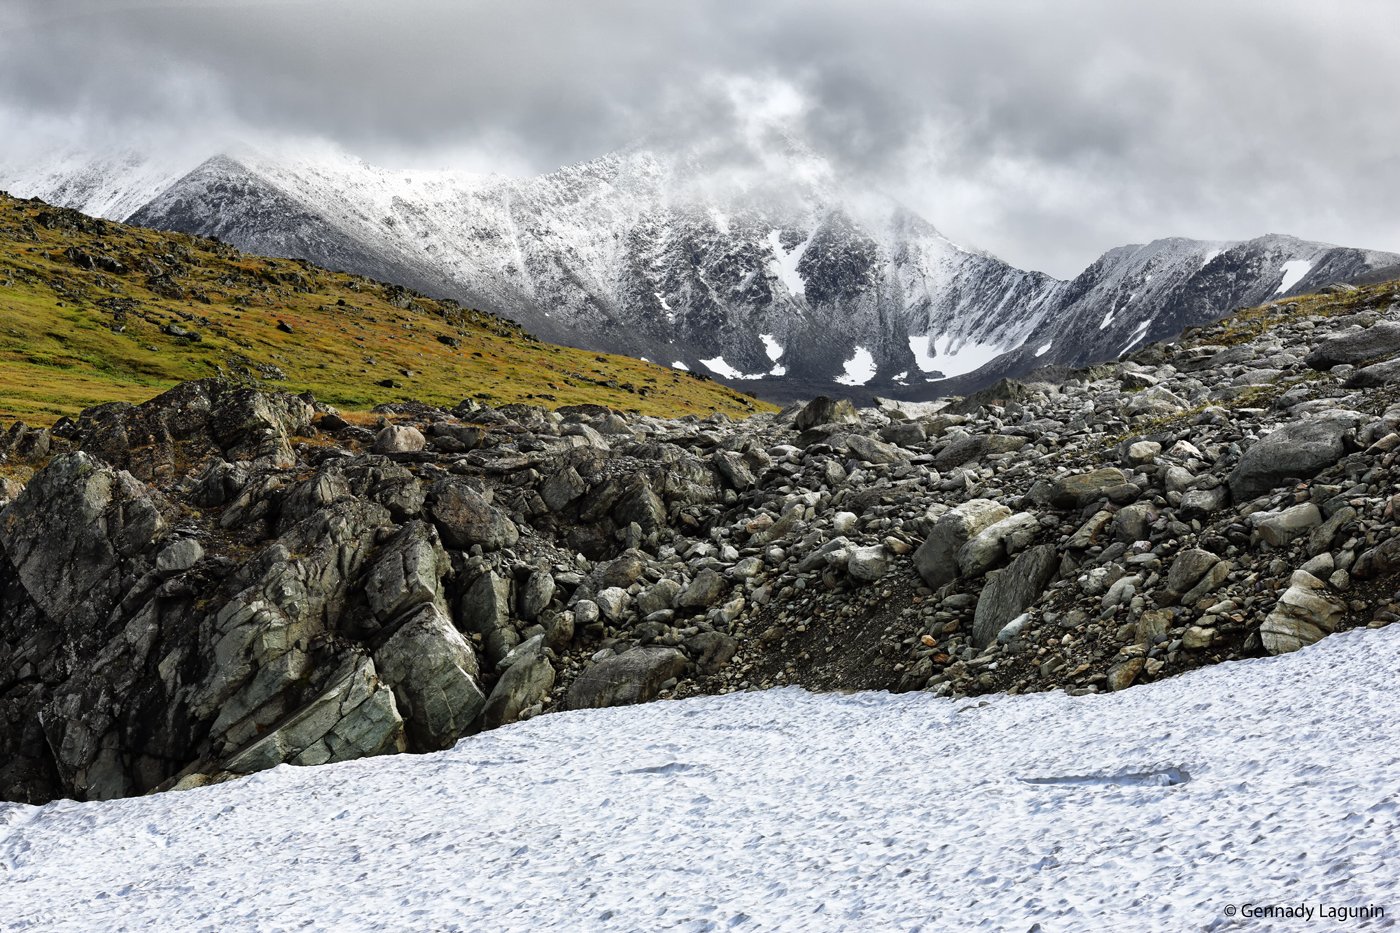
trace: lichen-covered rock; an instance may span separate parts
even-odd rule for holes
[[[1220,562],[1218,555],[1199,548],[1187,548],[1179,552],[1172,564],[1167,576],[1165,587],[1160,592],[1159,601],[1166,606],[1178,601],[1200,581],[1210,569]]]
[[[1060,559],[1052,545],[1039,545],[1023,552],[1006,568],[991,573],[983,590],[978,599],[973,624],[973,643],[981,648],[990,644],[1008,623],[1036,601],[1054,577]]]
[[[1030,544],[1040,529],[1037,517],[1030,513],[1018,513],[994,522],[972,536],[957,552],[956,558],[959,574],[964,577],[977,577],[998,565],[1005,559],[1018,553]]]
[[[391,691],[378,677],[373,663],[368,657],[346,657],[339,670],[331,675],[323,689],[268,730],[218,763],[220,769],[235,773],[252,773],[284,763],[312,765],[404,751],[406,747],[403,726]]]
[[[826,396],[818,396],[809,402],[796,414],[793,424],[795,429],[800,432],[825,424],[852,424],[859,423],[859,415],[851,402],[846,399],[835,400]]]
[[[426,445],[426,438],[418,429],[410,425],[390,424],[381,429],[376,436],[373,447],[374,452],[383,454],[410,453],[422,451]]]
[[[528,576],[519,597],[519,614],[521,619],[528,622],[536,620],[550,604],[556,588],[554,580],[548,568],[535,568]]]
[[[847,572],[856,580],[867,583],[877,581],[889,571],[889,560],[884,547],[880,545],[852,549],[847,562]]]
[[[114,605],[155,556],[152,548],[168,529],[170,507],[128,473],[114,469],[83,451],[60,457],[36,477],[0,516],[0,546],[29,595],[50,618],[73,618],[72,630],[101,629]]]
[[[481,718],[481,728],[492,729],[518,720],[526,709],[540,705],[546,700],[555,680],[555,670],[545,653],[544,636],[536,636],[517,647],[505,661],[509,665],[497,682],[484,706]]]
[[[1308,354],[1305,361],[1309,367],[1326,370],[1341,364],[1355,364],[1387,358],[1400,353],[1400,323],[1382,322],[1366,328],[1358,328],[1323,341]]]
[[[381,549],[367,573],[364,590],[372,612],[381,625],[389,623],[405,612],[421,604],[440,599],[441,579],[447,569],[448,561],[431,526],[416,520],[403,526]]]
[[[429,511],[445,542],[452,547],[465,550],[477,545],[487,552],[514,545],[519,539],[519,531],[513,521],[499,510],[480,492],[463,483],[447,481],[436,488],[429,506]]]
[[[1061,508],[1079,508],[1107,497],[1111,491],[1125,484],[1124,474],[1118,469],[1109,467],[1082,473],[1077,473],[1058,477],[1054,482],[1050,498],[1051,504]]]

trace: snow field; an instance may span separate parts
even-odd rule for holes
[[[1400,627],[1346,633],[1289,656],[1223,665],[1111,695],[1073,698],[1061,693],[950,701],[923,694],[812,695],[793,689],[550,715],[463,741],[451,751],[273,771],[201,790],[110,802],[0,808],[0,930],[1030,930],[1269,930],[1269,921],[1226,914],[1244,904],[1381,905],[1399,911],[1400,725],[1392,699],[1400,685]]]

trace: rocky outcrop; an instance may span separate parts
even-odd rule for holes
[[[1347,608],[1343,602],[1328,593],[1326,583],[1300,569],[1292,576],[1289,588],[1283,593],[1273,611],[1265,618],[1260,630],[1262,644],[1271,655],[1294,651],[1316,642],[1335,631],[1344,618]]]
[[[1388,389],[1352,389],[1345,363],[1320,375],[1304,359],[1355,322],[1282,303],[1052,384],[1022,383],[951,407],[851,409],[825,401],[735,423],[721,416],[667,420],[588,409],[393,406],[375,423],[339,417],[307,397],[263,395],[220,383],[186,384],[143,406],[105,406],[45,432],[9,429],[1,463],[9,476],[0,521],[0,794],[9,799],[102,798],[207,782],[283,763],[312,764],[383,753],[438,750],[476,732],[551,712],[793,684],[815,689],[927,690],[945,696],[1061,688],[1075,694],[1132,688],[1203,664],[1293,650],[1346,627],[1386,624],[1400,616],[1400,399]],[[1400,320],[1397,296],[1383,287],[1337,300],[1377,325]]]

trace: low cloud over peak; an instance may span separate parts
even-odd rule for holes
[[[0,0],[0,19],[14,26],[0,34],[0,136],[37,152],[50,145],[221,148],[233,140],[324,139],[373,161],[402,166],[450,165],[478,171],[539,172],[645,140],[664,140],[742,163],[787,138],[813,148],[850,184],[898,196],[960,242],[989,249],[1018,264],[1070,276],[1110,245],[1174,234],[1234,239],[1273,231],[1384,249],[1400,249],[1400,228],[1390,207],[1400,198],[1400,130],[1392,120],[1400,63],[1390,47],[1400,14],[1385,2],[1235,4],[1068,2],[963,3],[699,0],[684,5],[600,0],[574,4],[550,0],[267,2],[105,2]]]

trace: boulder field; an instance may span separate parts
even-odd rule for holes
[[[464,736],[544,713],[793,684],[816,690],[927,690],[946,695],[1062,689],[1075,693],[1117,690],[1232,658],[1293,651],[1343,628],[1386,625],[1397,617],[1400,391],[1397,293],[1390,287],[1343,295],[1323,311],[1282,302],[1137,351],[1120,362],[928,404],[858,406],[825,398],[736,422],[722,416],[668,420],[585,408],[384,405],[368,418],[339,413],[310,398],[208,380],[184,384],[142,405],[105,404],[44,430],[15,424],[0,439],[0,799],[99,799],[193,786],[271,767],[447,748]]]

